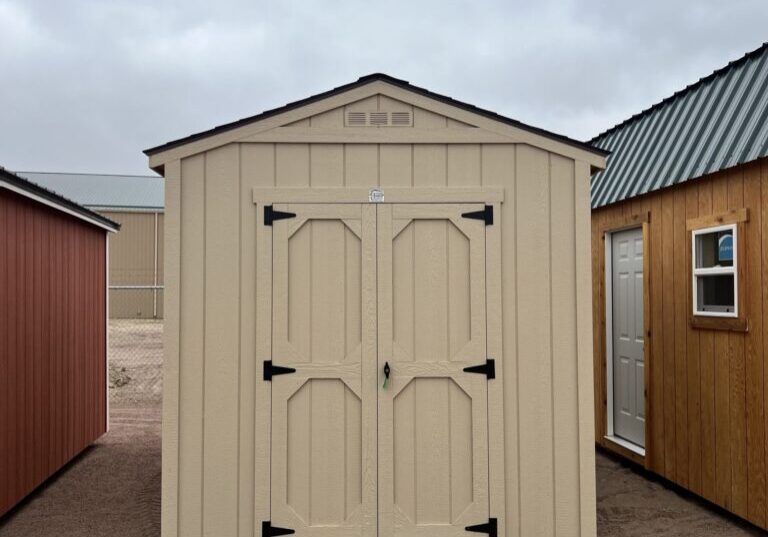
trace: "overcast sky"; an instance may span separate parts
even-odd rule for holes
[[[417,85],[580,140],[589,138],[768,41],[768,2],[764,0],[628,0],[431,1],[409,0],[258,1],[254,0],[0,0],[0,165],[13,170],[148,174],[144,149],[335,87],[373,72],[384,72]]]

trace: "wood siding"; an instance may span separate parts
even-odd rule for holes
[[[0,516],[6,512],[106,431],[106,316],[105,231],[6,190],[0,188]]]
[[[269,513],[269,482],[253,477],[263,475],[266,454],[260,450],[254,425],[267,387],[256,369],[269,354],[269,343],[256,340],[254,328],[270,313],[256,310],[257,278],[269,278],[270,271],[257,263],[256,212],[251,193],[258,187],[374,187],[420,187],[503,187],[506,195],[494,225],[500,227],[500,254],[503,315],[489,315],[489,323],[501,323],[504,406],[488,410],[503,417],[506,513],[500,513],[501,535],[595,535],[595,485],[593,444],[589,240],[589,164],[522,144],[358,143],[235,143],[166,163],[166,276],[167,286],[163,460],[163,536],[252,535]],[[472,130],[422,108],[414,108],[414,124],[426,127]],[[313,125],[328,125],[343,130],[343,109],[336,109],[287,128],[309,128]]]
[[[768,379],[764,341],[768,341],[768,277],[764,276],[768,261],[768,161],[761,160],[592,212],[593,306],[596,443],[610,447],[603,437],[606,432],[605,310],[604,241],[601,231],[637,215],[648,215],[649,227],[645,254],[650,257],[646,279],[649,297],[646,348],[649,370],[647,390],[646,458],[632,457],[652,471],[768,530],[766,518],[766,438],[768,391],[764,388]],[[686,231],[686,220],[744,208],[749,212],[739,244],[746,246],[739,256],[740,278],[744,279],[747,332],[692,328],[689,322],[691,283],[690,232]]]

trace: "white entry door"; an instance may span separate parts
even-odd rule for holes
[[[644,365],[643,245],[642,228],[636,228],[611,234],[612,296],[612,332],[613,418],[614,435],[641,447],[645,446],[645,382]]]

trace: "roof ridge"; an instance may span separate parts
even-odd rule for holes
[[[614,132],[641,118],[672,101],[675,100],[709,82],[724,73],[741,65],[754,57],[759,56],[768,49],[768,42],[764,42],[759,47],[728,63],[722,67],[677,91],[671,95],[609,128],[599,133],[586,142],[592,144],[609,134]]]

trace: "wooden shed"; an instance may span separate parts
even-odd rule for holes
[[[117,224],[54,193],[0,168],[0,517],[107,431],[107,235],[119,228]]]
[[[764,46],[595,138],[593,144],[611,151],[606,170],[595,175],[592,185],[592,247],[593,258],[596,442],[728,510],[766,529],[768,393],[768,164],[768,98],[768,46]]]
[[[473,532],[507,536],[595,535],[589,215],[589,176],[605,164],[603,151],[377,73],[310,98],[145,151],[151,167],[166,177],[166,305],[164,390],[162,527],[164,536],[232,536],[455,535]]]

